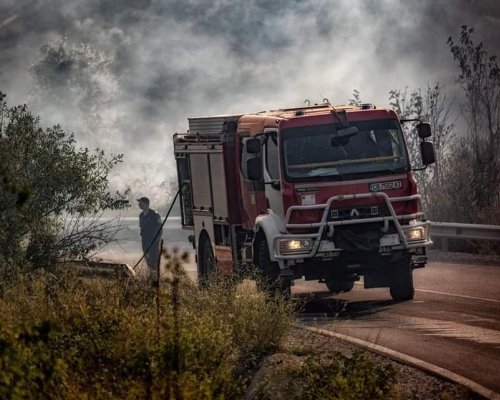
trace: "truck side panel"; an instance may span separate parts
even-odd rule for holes
[[[210,172],[208,160],[208,154],[190,154],[190,164],[192,187],[193,193],[194,209],[208,210],[212,208],[212,197],[210,183]]]
[[[222,153],[211,153],[209,157],[210,172],[212,187],[213,211],[215,220],[226,220],[229,216],[228,207],[227,190],[226,185],[224,161]]]

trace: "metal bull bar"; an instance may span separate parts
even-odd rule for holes
[[[414,220],[425,217],[422,211],[413,214],[397,215],[395,212],[392,203],[403,202],[415,200],[418,202],[419,210],[423,209],[420,195],[414,195],[390,198],[385,192],[372,192],[359,194],[341,195],[330,197],[326,203],[322,204],[299,206],[292,206],[288,208],[285,218],[285,229],[318,229],[317,233],[305,234],[286,234],[274,236],[274,254],[277,259],[285,259],[308,258],[314,257],[318,250],[325,229],[328,228],[327,237],[333,237],[334,229],[335,226],[361,224],[375,222],[383,222],[382,232],[387,232],[389,227],[389,222],[393,222],[399,236],[401,245],[389,246],[393,249],[407,249],[431,245],[432,241],[425,238],[409,244],[404,232],[407,229],[413,229],[419,227],[425,227],[425,233],[429,231],[429,221],[419,221],[412,225],[402,227],[400,221],[403,220]],[[356,199],[365,199],[368,198],[382,198],[389,210],[390,216],[377,217],[335,221],[327,221],[329,211],[333,202]],[[302,253],[298,253],[287,255],[281,254],[279,248],[279,240],[286,239],[313,239],[314,243],[311,249]],[[317,210],[323,208],[323,213],[320,221],[312,223],[290,223],[292,213],[298,211]],[[337,248],[331,251],[340,251],[343,249]]]

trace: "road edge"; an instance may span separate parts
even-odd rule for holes
[[[446,379],[461,385],[475,393],[489,400],[500,400],[500,394],[493,391],[469,379],[444,368],[391,349],[360,339],[335,332],[310,326],[306,326],[296,323],[294,327],[314,332],[321,335],[333,337],[364,349],[390,358],[394,360]]]

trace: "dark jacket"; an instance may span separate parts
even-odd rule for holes
[[[145,244],[149,245],[153,240],[155,236],[160,228],[162,222],[159,214],[154,210],[150,209],[147,213],[141,212],[139,218],[140,232],[142,239],[143,245]],[[162,236],[162,231],[157,235],[156,241],[160,240]]]

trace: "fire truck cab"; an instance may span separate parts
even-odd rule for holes
[[[325,283],[332,293],[349,291],[362,275],[365,288],[388,287],[394,300],[409,300],[414,296],[412,270],[426,265],[426,247],[432,243],[429,237],[429,223],[425,218],[400,121],[393,110],[377,109],[369,104],[359,106],[334,106],[323,104],[318,106],[284,109],[258,113],[189,118],[189,132],[174,135],[174,146],[180,190],[182,226],[193,230],[199,278],[206,279],[215,274],[241,273],[247,266],[255,266],[263,280],[275,289],[287,291],[295,279],[317,280]],[[426,140],[431,134],[429,124],[419,122],[416,127],[421,140],[422,162],[425,166],[434,162],[433,143]]]

